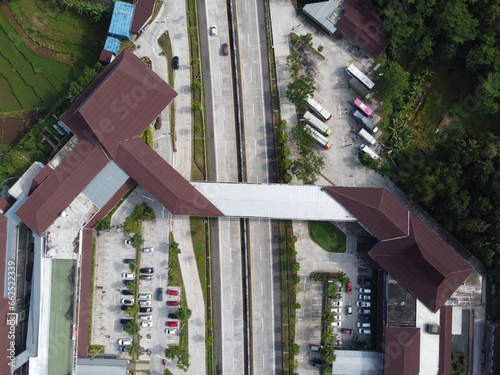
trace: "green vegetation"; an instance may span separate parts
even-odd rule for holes
[[[102,345],[89,345],[88,350],[89,356],[93,357],[94,356],[103,351],[105,347]],[[89,337],[90,339],[90,336]]]
[[[316,221],[309,221],[309,232],[312,240],[325,250],[331,252],[346,252],[346,238],[345,234],[334,225],[330,222]]]
[[[111,228],[111,219],[113,215],[116,211],[121,205],[129,196],[134,190],[136,186],[132,187],[104,218],[96,225],[95,230],[98,231],[103,231],[110,230]]]
[[[139,332],[140,331],[140,327],[138,323],[134,320],[131,321],[126,323],[125,326],[125,332],[132,336],[136,336]]]
[[[165,31],[158,40],[158,43],[166,57],[168,62],[171,62],[173,58],[172,47],[170,37],[168,31]],[[175,144],[176,140],[175,123],[175,101],[172,101],[169,106],[170,108],[170,128],[172,147],[175,153],[176,149]],[[174,74],[172,64],[167,64],[168,68],[168,72],[169,82],[170,86],[174,87]]]
[[[187,320],[191,317],[192,313],[192,311],[186,307],[181,307],[177,309],[176,313],[179,320]]]
[[[452,355],[452,365],[451,363],[452,368],[451,375],[463,375],[467,374],[467,362],[466,357],[464,353],[457,352],[453,352]]]
[[[286,94],[288,100],[297,106],[297,108],[304,108],[307,104],[307,97],[314,94],[315,89],[314,82],[310,77],[304,76],[306,77],[298,77],[292,82],[288,84]]]
[[[317,282],[321,282],[338,281],[343,285],[347,284],[350,280],[348,276],[347,276],[344,272],[340,271],[336,273],[330,273],[318,272],[313,275],[313,280]]]
[[[96,240],[94,237],[92,240],[92,255],[90,275],[90,280],[92,280],[90,287],[90,292],[89,311],[89,315],[88,338],[88,348],[89,354],[93,346],[90,343],[92,335],[92,324],[93,314],[92,316],[93,308],[94,285],[95,275],[95,271],[96,249]]]
[[[135,233],[135,235],[131,238],[132,242],[132,246],[136,248],[140,247],[144,241],[143,241],[141,233],[142,231],[142,221],[151,221],[155,219],[154,211],[146,204],[138,204],[135,208],[131,215],[125,219],[122,229],[125,236],[131,233]]]
[[[141,139],[149,146],[152,148],[153,148],[153,133],[152,126],[148,126],[145,130],[141,135]]]
[[[309,131],[304,127],[302,122],[299,122],[292,130],[292,134],[296,144],[300,157],[293,161],[291,167],[291,171],[296,177],[304,182],[304,184],[314,184],[317,180],[324,165],[324,159],[314,153],[315,140],[311,136]]]

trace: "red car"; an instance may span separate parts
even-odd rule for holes
[[[178,322],[176,321],[166,321],[166,326],[169,327],[178,327]]]
[[[222,45],[223,55],[227,56],[229,52],[228,47],[228,45],[229,44],[225,43]]]
[[[167,289],[166,293],[167,295],[171,295],[175,296],[179,295],[179,291],[175,290]]]
[[[180,304],[180,302],[178,301],[167,301],[166,304],[168,306],[179,306]]]
[[[348,334],[349,335],[353,334],[353,329],[347,329],[345,328],[340,331],[344,334]]]
[[[349,281],[346,285],[346,292],[347,294],[351,294],[352,292],[352,283],[350,282]]]

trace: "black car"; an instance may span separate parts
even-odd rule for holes
[[[142,280],[153,280],[153,276],[151,275],[141,275],[138,277]]]
[[[126,289],[125,289],[121,291],[121,294],[124,295],[135,295],[135,293],[130,291]]]
[[[371,286],[372,284],[370,279],[363,279],[359,281],[359,285],[366,288]]]
[[[173,319],[177,319],[177,315],[174,313],[169,313],[168,316],[168,318]]]
[[[153,308],[151,307],[141,307],[139,310],[140,313],[151,313],[153,310]]]
[[[136,263],[136,259],[123,259],[123,263],[129,264],[130,263]]]
[[[126,311],[130,306],[126,305],[121,305],[121,309],[122,311]]]
[[[146,267],[148,268],[141,268],[140,271],[142,273],[149,274],[153,274],[154,272],[154,268],[150,267]]]
[[[178,68],[179,70],[179,58],[178,56],[174,56],[172,61],[172,65],[173,69],[177,70]]]
[[[156,296],[158,301],[162,301],[163,299],[163,288],[158,288],[156,292]]]
[[[364,323],[368,323],[372,320],[371,319],[369,315],[364,315],[360,314],[359,316],[358,314],[358,318],[360,322]]]
[[[318,360],[310,360],[309,363],[312,366],[319,368],[321,368],[321,367],[323,363]]]
[[[126,319],[122,318],[121,320],[120,318],[120,324],[123,324],[124,325],[131,321],[133,321],[133,319]]]
[[[127,352],[127,347],[123,346],[119,346],[118,349],[118,351],[123,352]]]
[[[122,280],[123,284],[126,285],[132,284],[136,281],[132,280]]]

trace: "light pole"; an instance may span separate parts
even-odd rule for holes
[[[92,361],[98,353],[104,349],[104,345],[103,347],[101,347],[97,353],[93,356],[91,358]]]

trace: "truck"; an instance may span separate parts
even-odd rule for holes
[[[322,134],[325,136],[331,135],[332,131],[326,124],[315,116],[310,112],[306,111],[307,112],[303,115],[303,119],[317,130]]]
[[[305,124],[304,128],[309,135],[314,139],[316,140],[318,144],[319,144],[326,149],[331,149],[332,145],[328,139],[313,128],[309,125]]]
[[[368,118],[359,111],[354,109],[351,113],[355,120],[369,130],[374,134],[379,130],[377,126]]]
[[[358,133],[359,136],[371,145],[374,145],[376,141],[374,137],[368,133],[365,129],[361,129]]]
[[[359,149],[363,152],[369,155],[372,159],[377,160],[381,159],[380,158],[380,156],[368,146],[364,144],[362,144]]]
[[[332,117],[331,113],[326,110],[322,105],[318,103],[315,99],[308,95],[307,102],[308,106],[312,109],[314,113],[318,115],[323,121],[327,121]]]
[[[349,80],[348,86],[352,89],[363,99],[366,100],[370,98],[371,97],[370,90],[364,85],[357,79],[357,78],[353,77]]]

